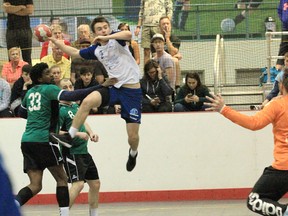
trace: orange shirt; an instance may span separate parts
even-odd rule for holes
[[[273,124],[274,144],[274,162],[272,163],[272,167],[279,170],[288,170],[288,95],[284,96],[280,96],[276,98],[267,104],[264,109],[258,112],[253,116],[248,116],[238,112],[227,106],[226,105],[220,113],[235,123],[245,128],[252,130],[258,130],[263,128],[271,123]]]
[[[9,84],[14,84],[14,82],[18,80],[21,77],[22,73],[22,67],[28,63],[22,60],[20,60],[16,68],[15,72],[13,72],[13,70],[11,62],[8,62],[3,65],[2,72],[2,77],[6,79]]]

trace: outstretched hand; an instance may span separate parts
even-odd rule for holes
[[[106,87],[114,85],[118,82],[117,78],[107,78],[103,84],[102,82],[102,86]]]
[[[205,109],[205,110],[210,111],[215,111],[220,112],[225,105],[225,103],[223,97],[219,94],[216,95],[212,94],[211,93],[212,97],[206,96],[206,100],[207,99],[211,102],[204,102],[204,105],[206,105],[210,107]]]

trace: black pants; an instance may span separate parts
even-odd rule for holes
[[[247,207],[252,211],[262,215],[276,216],[283,215],[287,208],[287,205],[279,204],[278,200],[283,197],[288,190],[288,170],[286,171],[281,170],[277,170],[271,167],[266,167],[262,175],[256,183],[248,197],[247,202]]]
[[[32,49],[32,33],[31,29],[26,29],[8,30],[7,28],[6,34],[6,38],[7,48],[8,50],[13,47],[21,47],[22,59],[32,65],[31,57]]]

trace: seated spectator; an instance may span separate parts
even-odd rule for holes
[[[18,116],[18,110],[24,97],[26,93],[32,86],[32,81],[30,78],[30,73],[32,66],[28,64],[22,67],[22,74],[20,78],[14,83],[11,93],[11,99],[10,108],[12,112],[13,112],[15,116]]]
[[[74,86],[75,90],[77,89],[81,89],[86,88],[100,84],[95,80],[93,71],[89,69],[93,69],[92,68],[86,67],[82,67],[80,70],[80,78],[77,79]]]
[[[61,73],[62,75],[61,68],[57,65],[52,65],[54,66],[50,67],[50,71],[53,77],[54,84],[58,86],[59,86],[61,79]]]
[[[164,50],[171,55],[174,62],[176,74],[175,88],[176,92],[178,88],[180,88],[182,80],[181,79],[181,73],[180,64],[179,62],[182,58],[182,56],[179,50],[181,42],[181,40],[176,36],[172,34],[171,21],[168,16],[165,16],[160,18],[159,23],[160,32],[164,37],[165,41],[165,45]],[[153,52],[156,52],[152,50],[150,50]]]
[[[28,64],[28,63],[20,59],[20,48],[16,47],[13,47],[8,50],[8,53],[10,61],[4,64],[2,70],[2,78],[8,82],[10,86],[10,88],[12,88],[14,83],[21,77],[22,72],[22,68],[23,66]]]
[[[52,33],[52,37],[53,37],[59,40],[63,40],[64,44],[67,45],[71,45],[71,43],[63,38],[62,27],[58,24],[53,24],[50,26]],[[53,43],[49,41],[44,41],[42,45],[42,49],[40,55],[40,59],[41,61],[43,57],[47,56],[47,55],[52,53],[52,51]],[[70,58],[69,55],[68,55],[64,53],[63,56],[68,59]]]
[[[73,42],[71,46],[72,46],[78,49],[81,49],[80,44],[81,46],[81,40],[83,45],[83,39],[85,39],[85,41],[89,41],[90,44],[88,45],[90,46],[93,39],[93,38],[91,34],[90,27],[88,24],[81,24],[77,29],[77,38],[78,38],[77,40]]]
[[[13,114],[9,107],[11,94],[11,89],[9,83],[5,80],[1,78],[0,79],[0,118],[7,117],[13,117]]]
[[[162,34],[157,34],[159,33],[155,34],[154,35],[151,40],[151,45],[154,47],[156,54],[153,58],[154,60],[158,62],[162,70],[167,77],[169,82],[169,84],[173,89],[175,88],[176,76],[176,72],[174,66],[174,62],[171,55],[169,54],[164,50],[165,40]]]
[[[173,95],[173,90],[170,86],[166,77],[163,73],[158,63],[154,60],[148,60],[144,67],[144,73],[143,77],[140,81],[143,96],[142,103],[142,113],[149,112],[172,112],[172,104],[169,100],[169,96]]]
[[[176,98],[174,104],[174,112],[179,112],[200,111],[204,111],[206,107],[204,106],[203,102],[208,102],[207,98],[206,100],[206,96],[212,97],[210,96],[209,89],[204,85],[202,85],[200,78],[198,74],[199,73],[192,72],[194,73],[188,73],[186,74],[185,83],[179,90],[179,91],[176,96]]]
[[[269,94],[267,95],[261,106],[262,109],[269,101],[270,101],[279,94],[279,83],[283,81],[283,76],[284,72],[283,71],[286,70],[287,70],[288,66],[288,52],[286,52],[284,56],[284,66],[283,70],[277,74],[277,75],[273,84],[273,87]]]
[[[50,54],[46,56],[41,59],[41,62],[47,63],[49,67],[50,68],[55,65],[58,65],[61,69],[61,75],[60,79],[67,78],[71,79],[70,78],[71,64],[69,60],[63,56],[63,51],[53,44],[52,47],[52,54]]]
[[[140,64],[140,51],[138,43],[134,40],[131,40],[126,42],[131,53],[138,65]],[[118,26],[118,30],[125,31],[130,31],[130,28],[128,24],[126,23],[120,23]]]
[[[93,74],[93,68],[89,67],[82,67],[80,70],[80,78],[77,79],[74,86],[75,91],[77,89],[81,89],[88,88],[93,86],[98,85],[98,83],[95,79]],[[90,114],[99,114],[103,113],[103,108],[98,108],[96,107],[90,110]],[[80,105],[82,102],[81,100]]]
[[[102,84],[103,83],[105,78],[108,78],[108,76],[107,72],[102,63],[97,60],[88,60],[81,58],[76,58],[72,60],[71,67],[71,81],[74,85],[75,83],[75,82],[80,76],[80,69],[83,67],[89,67],[93,68],[89,70],[93,71],[93,76],[99,84]],[[84,48],[86,48],[90,46],[91,44],[90,40],[87,38],[83,38],[83,39],[79,41],[79,46],[80,50]]]

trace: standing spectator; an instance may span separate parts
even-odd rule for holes
[[[7,21],[7,27],[6,36],[7,48],[8,50],[14,47],[21,47],[22,56],[23,60],[31,65],[32,65],[31,55],[32,51],[32,31],[30,25],[30,19],[29,15],[31,15],[34,11],[33,0],[23,0],[19,1],[11,0],[4,0],[3,7],[4,12],[8,14]]]
[[[61,69],[61,75],[60,79],[66,78],[70,78],[71,64],[71,62],[66,58],[62,55],[64,54],[62,50],[58,47],[53,44],[52,45],[52,54],[50,54],[46,56],[41,59],[41,62],[47,63],[49,67],[51,67],[55,65],[58,65]]]
[[[142,103],[142,113],[149,112],[172,112],[172,104],[169,100],[169,96],[173,95],[173,89],[169,85],[167,78],[164,76],[162,71],[158,63],[154,60],[148,60],[144,67],[144,73],[143,77],[140,81],[143,96]]]
[[[174,62],[171,55],[166,52],[165,52],[164,48],[165,40],[162,34],[158,34],[158,33],[154,35],[151,40],[151,46],[153,46],[156,52],[156,54],[153,58],[154,60],[158,62],[163,72],[167,77],[171,88],[175,89],[176,75],[175,67],[174,66]]]
[[[10,108],[13,112],[15,116],[18,116],[18,110],[24,97],[25,96],[27,91],[32,87],[32,81],[30,78],[31,65],[27,64],[22,67],[22,74],[20,78],[14,83],[11,93],[11,101]]]
[[[135,60],[138,65],[140,64],[140,52],[138,44],[136,41],[131,39],[131,40],[126,42],[131,53]],[[118,29],[122,31],[130,31],[130,28],[128,24],[126,23],[121,23],[118,25]]]
[[[200,111],[204,111],[205,107],[203,103],[207,101],[206,96],[211,96],[209,92],[209,89],[204,85],[202,85],[199,75],[196,73],[187,73],[185,80],[185,85],[180,88],[175,100],[174,112],[179,112]]]
[[[67,45],[71,45],[71,43],[67,40],[64,39],[62,30],[62,26],[59,24],[53,24],[50,26],[52,33],[52,37],[57,38],[55,39],[61,40]],[[52,53],[53,47],[53,43],[52,45],[50,41],[45,41],[42,45],[42,49],[40,55],[40,60],[42,60],[42,58]],[[68,59],[71,57],[65,53],[63,53],[63,56]]]
[[[72,58],[71,69],[71,77],[70,77],[73,84],[75,84],[76,80],[80,77],[80,69],[83,67],[88,67],[90,71],[93,71],[93,76],[99,84],[102,84],[104,81],[108,76],[107,72],[105,68],[101,62],[97,60],[91,59],[76,58]],[[91,45],[90,39],[88,38],[84,38],[79,41],[79,49],[81,50],[87,48]]]
[[[13,114],[9,107],[11,95],[11,89],[8,82],[5,80],[1,78],[0,79],[0,118],[7,117],[13,117]]]
[[[171,21],[168,16],[163,16],[165,17],[161,17],[159,22],[160,32],[164,37],[165,41],[165,45],[164,50],[171,55],[175,65],[176,76],[175,89],[177,93],[177,89],[181,86],[182,79],[181,81],[181,73],[180,64],[179,62],[182,58],[182,56],[179,50],[181,42],[181,40],[176,36],[172,34]]]
[[[247,10],[245,9],[248,9],[249,15],[252,11],[252,9],[257,9],[260,5],[263,0],[238,0],[235,6],[235,8],[242,10],[240,14],[237,15],[234,19],[235,25],[237,25],[241,23],[247,16]]]
[[[73,184],[72,185],[69,190],[70,202],[70,209],[75,201],[77,197],[80,193],[84,187],[85,181],[89,186],[88,198],[89,206],[89,216],[97,216],[98,204],[99,196],[100,182],[98,172],[96,165],[88,151],[87,144],[88,146],[88,140],[78,138],[74,138],[71,144],[72,146],[71,148],[63,147],[62,152],[64,160],[64,165],[66,172],[68,176],[68,182]],[[70,128],[74,117],[79,107],[76,103],[71,102],[67,101],[60,101],[59,122],[60,128]],[[89,137],[91,141],[98,142],[98,135],[93,132],[89,125],[85,122],[78,131],[84,133],[85,136]],[[68,79],[62,79],[60,83],[60,88],[69,91],[73,91],[73,87],[71,81]]]
[[[77,38],[78,36],[77,40],[74,41],[71,46],[77,48],[77,49],[81,49],[81,44],[83,44],[84,40],[84,39],[90,42],[89,47],[91,44],[92,39],[93,41],[93,36],[92,38],[90,28],[88,24],[81,24],[77,29]]]
[[[150,41],[152,37],[155,33],[159,33],[159,21],[162,16],[167,16],[171,19],[172,18],[173,10],[173,5],[172,0],[141,0],[139,15],[137,27],[135,30],[135,36],[139,36],[138,35],[142,26],[141,45],[143,49],[144,47],[144,65],[150,58]]]
[[[282,31],[288,31],[288,9],[287,11],[288,4],[288,0],[280,0],[280,2],[278,6],[278,14],[280,21],[281,19],[282,27]],[[287,51],[288,53],[288,35],[282,35],[281,38],[280,48],[279,49],[278,56],[283,56]],[[284,60],[282,59],[278,59],[276,63],[276,68],[277,70],[281,70],[283,65],[284,65]]]
[[[93,92],[84,99],[79,109],[67,134],[62,135],[52,134],[52,137],[65,145],[67,143],[73,138],[89,114],[91,108],[121,103],[121,117],[125,120],[129,146],[128,159],[126,165],[126,170],[129,172],[135,168],[138,153],[139,137],[139,130],[141,119],[141,103],[142,95],[139,81],[140,75],[140,70],[135,60],[126,46],[126,41],[131,40],[132,36],[131,32],[127,31],[112,32],[108,20],[103,17],[97,17],[92,21],[91,26],[92,30],[96,37],[94,39],[94,45],[91,46],[85,49],[79,50],[73,47],[67,46],[52,37],[49,39],[54,43],[58,45],[63,51],[68,53],[72,56],[77,58],[94,59],[101,61],[108,72],[109,77],[117,78],[118,82],[113,87],[107,88],[103,88]]]
[[[22,68],[23,66],[28,64],[28,63],[20,59],[20,48],[16,47],[13,47],[8,50],[8,53],[10,61],[4,64],[2,70],[2,78],[6,80],[10,85],[11,89],[12,88],[14,84],[21,76],[22,72]]]
[[[180,30],[185,31],[185,27],[188,16],[188,15],[190,8],[190,0],[176,0],[175,2],[173,14],[173,27]],[[179,17],[180,19],[180,24],[179,21]],[[181,12],[181,17],[180,15]]]

